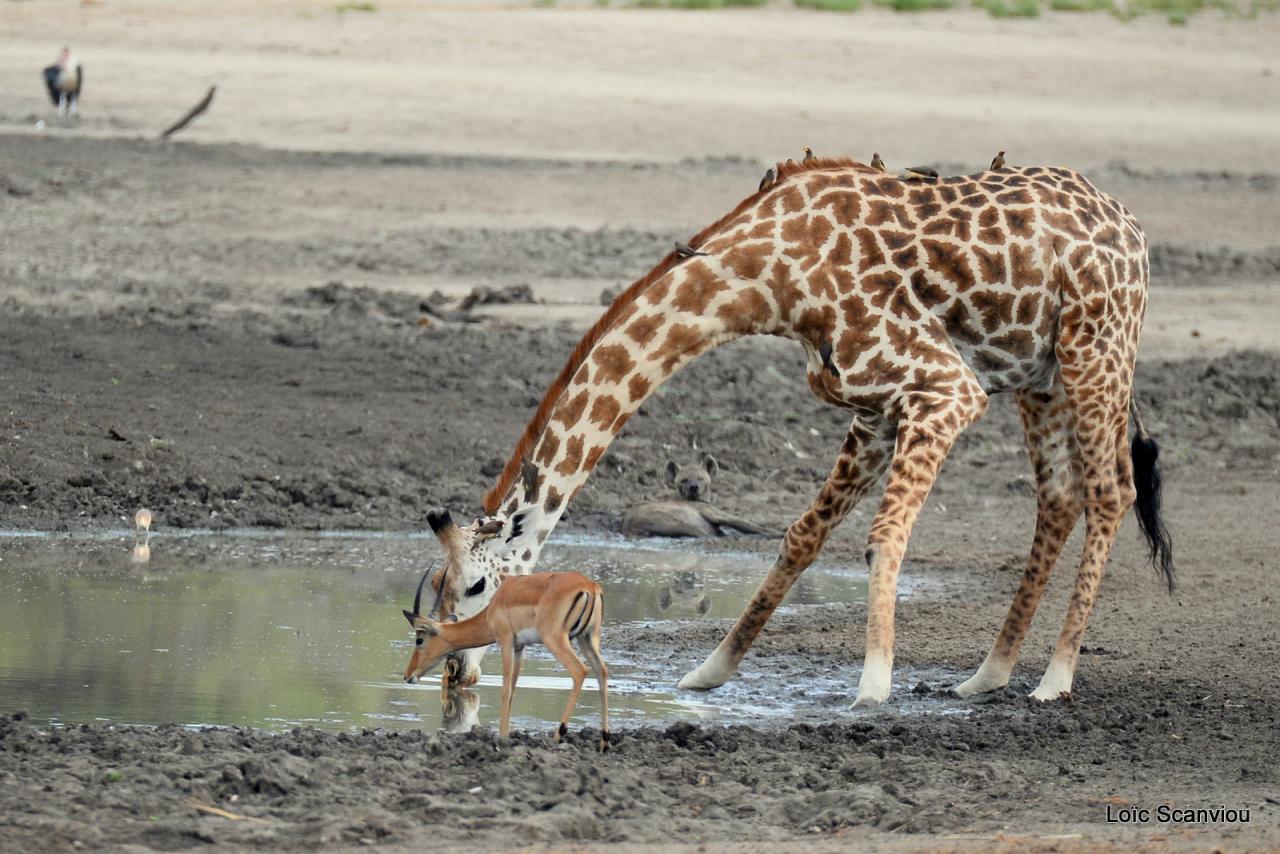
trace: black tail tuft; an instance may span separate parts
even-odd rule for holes
[[[1166,580],[1170,593],[1174,590],[1176,584],[1173,567],[1171,538],[1161,516],[1162,482],[1158,467],[1159,448],[1156,441],[1140,429],[1131,444],[1131,454],[1134,471],[1134,481],[1137,494],[1135,510],[1141,529],[1149,545],[1151,561],[1157,571]]]

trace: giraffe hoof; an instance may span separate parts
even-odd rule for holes
[[[1008,683],[1007,677],[1004,681],[981,678],[982,674],[978,673],[969,679],[951,688],[952,693],[961,698],[966,698],[980,694],[1003,689]]]
[[[1032,699],[1044,703],[1052,702],[1060,700],[1069,703],[1071,700],[1071,695],[1069,691],[1058,691],[1055,693],[1052,689],[1046,690],[1042,687],[1039,687],[1028,696]]]
[[[855,700],[852,706],[855,709],[861,708],[870,709],[875,709],[881,705],[887,697],[883,699],[873,696],[860,694]]]
[[[682,677],[677,684],[677,689],[688,690],[710,690],[720,687],[728,680],[728,676],[721,677],[717,674],[706,674],[703,667],[699,667]]]

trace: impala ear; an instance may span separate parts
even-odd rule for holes
[[[717,461],[712,455],[709,454],[704,456],[703,465],[708,475],[714,477],[717,473],[719,469],[719,465]]]
[[[447,509],[439,508],[434,508],[426,514],[427,521],[433,532],[439,535],[443,529],[453,525],[451,515]]]
[[[665,470],[665,479],[667,484],[670,485],[674,484],[676,476],[678,472],[678,465],[673,461],[668,461]]]

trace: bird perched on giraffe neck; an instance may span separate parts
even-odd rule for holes
[[[871,167],[881,172],[886,172],[888,171],[883,160],[878,152],[874,152],[870,163]]]
[[[804,156],[802,162],[807,164],[816,158],[810,146],[803,146]]]
[[[63,47],[54,65],[44,68],[43,75],[50,98],[54,106],[58,108],[59,115],[78,115],[78,101],[83,87],[83,67],[73,56],[69,47]]]
[[[989,171],[994,171],[1004,168],[1005,164],[1005,151],[1001,149],[993,159],[989,167]]]

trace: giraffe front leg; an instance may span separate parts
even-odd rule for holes
[[[830,532],[844,519],[855,504],[879,478],[887,464],[893,439],[892,425],[880,420],[857,418],[853,422],[834,465],[820,493],[808,510],[788,530],[784,536],[780,555],[734,626],[714,652],[697,668],[684,676],[677,685],[683,689],[707,690],[721,686],[729,679],[770,616],[799,576],[816,557]]]
[[[937,417],[941,394],[934,397],[928,410],[936,414],[926,422],[917,422],[906,418],[899,424],[896,447],[884,496],[869,534],[867,556],[870,571],[866,647],[863,667],[854,708],[876,705],[888,699],[891,689],[897,580],[910,532],[946,456],[960,432],[986,410],[986,396],[974,382],[968,394],[949,394],[945,406],[949,416]]]

